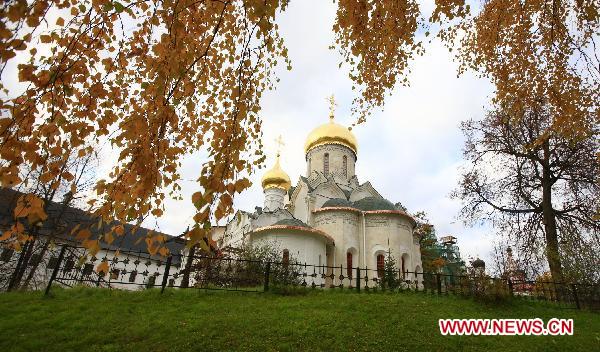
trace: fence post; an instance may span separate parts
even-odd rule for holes
[[[576,286],[575,284],[571,284],[572,292],[573,290],[573,295],[576,306],[577,309],[581,309],[580,304],[578,297]]]
[[[442,287],[441,282],[440,273],[436,273],[436,279],[437,291],[441,296],[442,291]]]
[[[53,269],[50,279],[46,288],[45,293],[46,297],[48,295],[51,288],[51,286],[53,282],[56,278],[58,272],[62,262],[67,245],[63,245],[59,254],[56,265]]]
[[[264,275],[264,286],[263,291],[265,292],[269,291],[269,285],[270,273],[270,269],[271,263],[269,262],[267,262],[266,269]]]
[[[172,260],[172,256],[169,256],[167,259],[163,276],[161,288],[161,294],[163,293],[167,284],[170,268]]]
[[[510,296],[514,296],[514,292],[513,283],[511,279],[509,277],[508,280],[508,284],[509,292]]]
[[[360,292],[360,284],[361,286],[360,279],[360,269],[358,266],[356,269],[356,286],[357,292]]]

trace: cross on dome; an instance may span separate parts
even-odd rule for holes
[[[281,135],[279,135],[275,140],[275,141],[277,145],[277,151],[276,156],[278,157],[280,156],[282,147],[286,144],[284,143]]]
[[[330,103],[329,111],[330,110],[329,118],[333,121],[334,117],[335,108],[337,105],[336,101],[335,103],[335,98],[333,94],[325,99]]]

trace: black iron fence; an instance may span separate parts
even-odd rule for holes
[[[167,287],[262,292],[283,288],[349,290],[360,292],[389,291],[393,292],[412,291],[428,294],[473,296],[488,300],[499,300],[510,297],[547,302],[566,308],[584,308],[594,310],[600,310],[600,284],[566,283],[543,281],[518,280],[507,278],[493,278],[479,272],[469,275],[454,275],[354,267],[315,265],[303,263],[279,262],[174,254],[166,258],[139,251],[114,250],[103,250],[90,258],[80,246],[59,245],[45,251],[44,255],[34,258],[37,264],[35,268],[23,263],[23,251],[16,257],[0,252],[0,289],[44,289],[48,292],[53,284],[68,287],[79,285],[106,287],[118,289],[135,289],[160,288],[163,292]],[[20,277],[34,277],[36,286],[23,286],[15,281]]]

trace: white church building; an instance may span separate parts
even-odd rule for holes
[[[388,252],[397,260],[396,267],[403,272],[422,272],[422,267],[419,241],[414,232],[416,222],[400,205],[396,205],[386,199],[368,182],[360,183],[356,171],[358,145],[354,134],[347,128],[335,122],[331,111],[330,121],[316,128],[308,135],[305,145],[306,172],[293,187],[289,176],[281,168],[278,153],[275,165],[261,177],[264,194],[264,205],[251,212],[239,210],[227,224],[223,235],[219,240],[219,246],[235,248],[244,243],[274,242],[281,251],[282,261],[292,258],[305,264],[340,268],[344,267],[344,275],[352,276],[347,268],[357,267],[382,270]]]

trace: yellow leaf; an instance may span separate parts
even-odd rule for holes
[[[168,256],[169,254],[169,249],[165,247],[161,247],[159,250],[159,254],[164,257]]]
[[[79,231],[76,236],[76,239],[80,241],[89,239],[91,236],[92,235],[89,229],[86,228]]]
[[[197,207],[198,205],[202,199],[202,193],[200,192],[195,192],[192,196],[192,201]]]
[[[100,249],[99,241],[97,240],[84,240],[82,243],[83,246],[88,250],[91,255],[96,255]]]
[[[103,276],[108,273],[109,270],[109,266],[108,261],[103,261],[97,266],[96,271],[102,276]]]
[[[124,226],[121,224],[114,226],[114,232],[119,236],[123,236],[124,232]]]
[[[111,231],[108,231],[104,236],[105,242],[109,244],[112,244],[114,241],[114,237]]]
[[[11,237],[13,233],[12,231],[5,231],[0,234],[0,241],[4,241]]]

